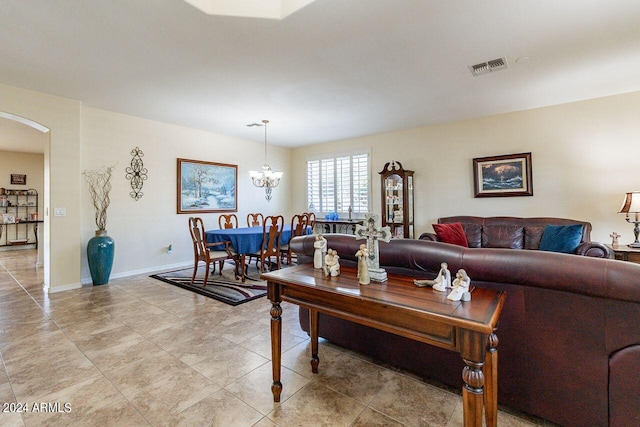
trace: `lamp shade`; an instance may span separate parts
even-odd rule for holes
[[[634,192],[630,192],[626,193],[624,201],[618,213],[627,213],[625,214],[634,213],[640,213],[640,191],[636,191]]]

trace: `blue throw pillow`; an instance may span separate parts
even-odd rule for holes
[[[541,241],[540,240],[539,250],[574,254],[581,241],[583,225],[577,224],[575,225],[561,226],[547,225],[544,230]]]

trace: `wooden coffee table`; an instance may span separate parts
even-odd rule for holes
[[[286,301],[310,310],[311,362],[312,372],[318,373],[318,313],[324,313],[460,353],[466,365],[462,373],[464,383],[462,391],[465,426],[482,426],[483,405],[485,411],[486,425],[495,427],[497,423],[497,350],[498,340],[495,332],[505,298],[504,292],[478,288],[473,289],[471,302],[454,302],[446,299],[446,294],[415,286],[412,278],[390,274],[387,282],[362,286],[358,284],[354,268],[342,267],[340,277],[325,277],[321,270],[315,270],[311,264],[307,264],[263,274],[261,278],[268,282],[268,297],[271,302],[271,333],[273,378],[272,391],[275,402],[279,402],[282,388],[281,377],[281,302]]]

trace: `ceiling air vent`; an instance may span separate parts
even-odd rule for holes
[[[491,72],[493,72],[508,68],[508,63],[506,57],[496,59],[470,66],[468,66],[473,76],[477,76]]]

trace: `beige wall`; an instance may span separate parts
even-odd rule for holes
[[[640,138],[640,92],[453,123],[405,130],[293,149],[292,156],[293,193],[306,194],[306,175],[305,162],[308,156],[324,152],[370,147],[372,162],[372,204],[374,212],[381,212],[379,172],[387,161],[398,160],[404,167],[415,171],[416,233],[432,232],[431,224],[439,217],[457,215],[499,216],[556,216],[590,221],[593,227],[592,239],[610,244],[609,234],[614,231],[623,235],[621,242],[633,241],[632,227],[617,212],[627,191],[640,190],[640,177],[637,154]],[[473,198],[472,158],[531,151],[534,195],[530,197]],[[293,210],[304,210],[306,201],[302,198],[292,201]]]
[[[559,216],[589,221],[594,225],[593,239],[608,242],[611,231],[623,234],[622,242],[632,241],[632,228],[618,212],[624,192],[640,189],[640,180],[635,149],[640,139],[640,92],[527,111],[326,143],[292,150],[275,147],[269,148],[269,161],[274,168],[285,172],[285,177],[270,203],[265,202],[264,192],[251,186],[247,171],[262,167],[262,144],[85,107],[80,102],[0,85],[0,110],[31,119],[51,129],[44,157],[44,219],[45,279],[53,291],[66,289],[90,281],[84,252],[86,243],[94,233],[93,211],[81,174],[83,170],[109,165],[115,165],[111,206],[109,210],[108,231],[117,240],[113,277],[189,264],[192,256],[186,224],[187,215],[176,215],[176,157],[238,164],[239,218],[244,219],[249,211],[286,215],[306,210],[306,157],[312,154],[366,147],[372,151],[372,203],[374,212],[380,211],[380,186],[378,172],[388,160],[398,160],[408,169],[415,169],[416,207],[416,232],[431,231],[431,225],[438,217],[457,214],[539,216]],[[534,197],[474,199],[473,195],[472,158],[479,157],[532,151]],[[130,184],[125,178],[125,169],[131,161],[130,151],[136,147],[142,148],[149,177],[143,187],[144,197],[136,202],[129,196]],[[66,208],[67,216],[54,218],[47,213],[58,207]],[[217,214],[204,215],[209,228],[216,228]],[[172,255],[165,252],[169,243],[174,247]]]
[[[80,253],[82,249],[80,242],[80,181],[79,177],[80,153],[80,102],[21,89],[0,84],[0,111],[6,112],[30,119],[50,129],[49,144],[45,147],[44,194],[44,214],[43,245],[45,270],[44,274],[45,286],[53,290],[61,290],[80,286]],[[54,217],[50,216],[52,209],[58,207],[65,207],[67,216]]]
[[[80,102],[8,86],[0,85],[0,110],[30,119],[51,129],[44,157],[44,231],[45,285],[52,292],[73,288],[90,281],[85,252],[87,242],[94,234],[95,229],[93,209],[81,171],[109,165],[115,165],[107,228],[116,241],[116,256],[111,277],[116,277],[192,263],[193,257],[187,226],[187,215],[176,215],[176,161],[177,157],[234,164],[238,164],[238,216],[242,221],[251,210],[266,213],[290,215],[291,190],[289,178],[290,150],[276,147],[269,147],[269,161],[273,168],[285,172],[285,180],[274,192],[271,202],[264,200],[264,191],[252,186],[248,176],[248,170],[260,169],[263,163],[263,144],[132,117],[82,106]],[[130,184],[125,178],[125,169],[131,162],[130,151],[139,146],[145,154],[144,161],[149,177],[143,188],[144,196],[137,203],[129,196]],[[217,228],[217,214],[204,214],[207,227]],[[51,215],[54,208],[66,208],[66,217],[56,217]],[[174,249],[170,256],[165,249],[170,243]]]
[[[0,151],[0,187],[22,190],[30,189],[34,189],[38,191],[39,197],[38,201],[40,214],[43,213],[42,205],[43,201],[44,185],[44,155],[35,153],[22,153],[7,151]],[[26,185],[11,185],[10,174],[27,174],[27,180]]]
[[[284,182],[274,190],[272,200],[268,203],[264,197],[264,191],[253,186],[249,178],[249,170],[260,169],[265,160],[263,144],[152,121],[92,108],[82,107],[82,170],[93,169],[109,165],[115,166],[112,181],[111,204],[108,210],[107,233],[115,239],[116,247],[112,277],[115,277],[193,263],[193,253],[187,225],[188,214],[176,214],[177,158],[182,158],[238,165],[238,219],[245,224],[247,213],[257,211],[267,214],[288,214],[290,201],[288,176],[289,150],[269,146],[269,161],[274,169],[286,171]],[[125,175],[132,158],[131,151],[138,146],[143,152],[144,167],[148,169],[148,177],[143,186],[143,197],[136,202],[130,195],[131,187]],[[86,247],[96,228],[93,216],[93,209],[86,186],[83,181],[81,194],[82,224],[82,248]],[[218,214],[201,214],[207,228],[218,228]],[[82,279],[87,282],[90,276],[84,250],[82,256]],[[172,253],[167,255],[166,248],[170,243],[173,247]]]

